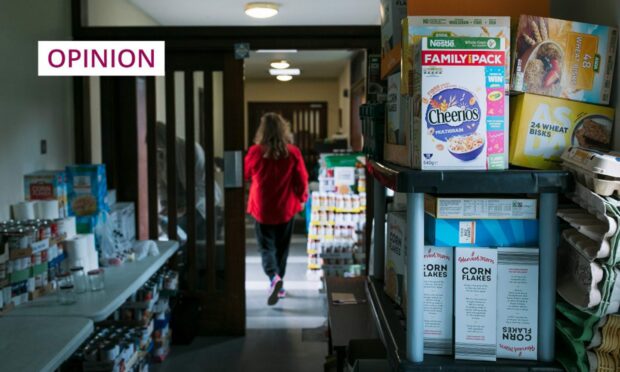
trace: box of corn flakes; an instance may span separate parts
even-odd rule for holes
[[[414,59],[413,50],[424,36],[431,37],[435,36],[454,37],[498,37],[504,39],[506,55],[506,82],[506,91],[509,91],[510,63],[510,17],[467,17],[461,16],[457,17],[441,16],[412,16],[402,19],[402,31],[401,76],[401,95],[413,95],[413,77]]]
[[[532,93],[598,104],[609,104],[618,35],[618,29],[611,27],[526,15],[521,15],[516,33],[512,85],[514,91]]]
[[[507,163],[506,107],[505,90],[505,44],[503,38],[456,37],[423,37],[420,46],[415,49],[417,68],[414,75],[413,118],[411,134],[411,162],[413,168],[427,170],[467,170],[506,169]]]
[[[561,169],[561,155],[565,149],[571,146],[594,147],[604,149],[609,148],[614,120],[614,109],[607,107],[543,96],[532,94],[524,94],[517,96],[511,97],[511,107],[510,163],[519,166],[537,169]]]

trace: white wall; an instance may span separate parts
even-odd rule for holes
[[[71,38],[70,1],[47,1],[21,0],[19,1],[3,1],[0,13],[0,24],[2,28],[0,35],[0,49],[2,53],[0,61],[0,147],[2,156],[0,160],[0,219],[9,218],[9,205],[23,199],[23,174],[42,169],[59,169],[72,162],[74,158],[72,95],[72,79],[64,77],[37,77],[37,40],[65,40]],[[39,144],[42,139],[47,139],[48,151],[46,155],[40,155]]]
[[[87,4],[88,22],[88,26],[155,26],[159,23],[127,0],[88,0]]]
[[[611,26],[620,27],[620,0],[592,0],[588,1],[568,0],[552,0],[552,15],[557,18],[573,20]],[[620,71],[619,63],[620,55],[620,50],[616,56],[615,81],[614,88],[612,94],[611,106],[616,107],[616,116],[614,128],[614,150],[620,150],[620,78],[618,78]]]

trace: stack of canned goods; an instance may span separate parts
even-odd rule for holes
[[[98,325],[94,333],[80,348],[75,354],[73,358],[83,363],[84,370],[98,367],[107,370],[120,370],[121,364],[134,359],[135,354],[147,348],[151,340],[152,327],[138,327],[104,326]],[[122,365],[126,368],[130,366]]]

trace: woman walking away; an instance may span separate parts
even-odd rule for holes
[[[255,229],[261,255],[263,270],[270,280],[270,290],[267,304],[272,305],[285,296],[283,281],[293,228],[295,214],[302,210],[302,205],[307,200],[308,176],[300,150],[292,144],[292,137],[288,124],[281,115],[274,113],[267,113],[262,116],[254,141],[245,158],[244,172],[246,180],[251,181],[247,212],[256,219]]]

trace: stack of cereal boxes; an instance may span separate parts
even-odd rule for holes
[[[537,200],[525,198],[509,199],[481,197],[477,198],[441,197],[427,195],[425,199],[425,242],[423,263],[424,267],[424,353],[453,355],[457,359],[493,361],[499,358],[536,360],[538,347],[538,251],[536,247],[538,235]],[[387,243],[385,266],[385,293],[406,311],[407,303],[407,222],[405,212],[390,212],[388,216]]]
[[[398,130],[405,137],[398,141],[391,141],[387,135],[384,156],[387,161],[413,168],[426,170],[475,169],[505,169],[508,165],[508,101],[507,97],[509,70],[510,17],[463,17],[411,16],[403,19],[400,93],[405,99],[401,101],[401,107],[406,106],[411,113],[402,115]]]
[[[571,146],[605,149],[609,149],[614,119],[614,109],[604,105],[609,105],[618,33],[616,28],[528,15],[522,15],[519,20],[514,49],[513,75],[511,89],[516,92],[525,93],[512,98],[510,161],[514,165],[538,169],[559,169],[561,164],[560,156],[565,149]]]

